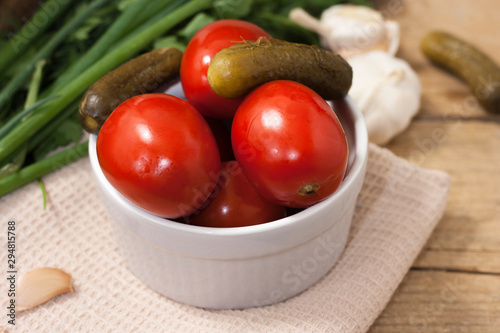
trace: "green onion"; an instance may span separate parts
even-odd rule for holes
[[[22,71],[17,74],[0,93],[0,110],[4,107],[14,94],[24,83],[29,76],[33,71],[38,61],[48,57],[58,45],[76,29],[77,29],[82,22],[96,9],[109,0],[95,0],[91,5],[77,15],[56,33],[44,47],[24,67]]]
[[[17,171],[23,166],[26,157],[28,145],[24,143],[4,162],[0,164],[0,180]]]
[[[41,179],[39,179],[37,180],[40,188],[42,192],[43,204],[43,208],[46,209],[47,199],[47,195],[45,187]]]
[[[60,125],[67,119],[78,112],[78,106],[80,101],[76,100],[62,111],[58,116],[30,138],[29,143],[28,151],[32,151],[34,149],[40,144],[48,137],[54,132],[55,132]]]
[[[25,103],[25,109],[20,111],[19,113],[13,115],[9,121],[0,127],[0,139],[4,136],[20,122],[25,117],[35,110],[40,106],[52,99],[57,98],[54,96],[36,102],[38,98],[38,93],[41,83],[42,69],[45,63],[45,60],[40,60],[37,64],[36,69],[30,84],[27,96]]]
[[[10,131],[16,127],[22,120],[24,118],[34,111],[39,107],[48,102],[58,97],[59,96],[50,96],[45,98],[38,101],[14,116],[5,124],[0,128],[0,139],[7,135]]]
[[[31,20],[25,24],[17,34],[11,38],[7,44],[0,50],[0,73],[3,73],[6,68],[10,65],[12,61],[24,53],[25,50],[32,45],[33,41],[36,41],[47,29],[75,0],[67,0],[63,1],[57,0],[47,0],[44,4],[33,16]]]
[[[142,21],[137,21],[136,18],[143,7],[147,6],[149,0],[136,0],[129,6],[125,10],[88,51],[61,76],[58,79],[50,91],[57,91],[69,83],[73,79],[99,59],[102,55],[109,51],[110,45],[112,45],[122,37],[127,31],[136,27]],[[153,2],[164,5],[168,4],[171,0],[167,1],[159,1]],[[134,22],[132,26],[130,22]]]
[[[42,69],[46,60],[42,60],[37,63],[37,67],[30,84],[25,104],[25,109],[19,113],[14,115],[7,123],[0,128],[0,138],[10,131],[19,122],[38,107],[52,98],[48,98],[41,101],[37,104],[38,92],[40,88],[42,73]],[[21,168],[25,161],[26,156],[29,150],[27,141],[19,147],[14,154],[14,157],[8,159],[0,165],[0,179],[6,177],[6,176],[15,172]]]
[[[147,46],[147,45],[180,22],[202,10],[209,8],[212,4],[212,0],[192,0],[165,16],[159,21],[138,33],[125,41],[112,50],[78,77],[58,92],[59,97],[43,106],[23,122],[21,123],[0,140],[0,162],[6,158],[31,136],[38,131],[55,117],[67,106],[84,92],[91,84],[97,80],[107,72],[111,70]]]
[[[42,78],[42,73],[43,67],[47,61],[44,59],[40,60],[36,63],[36,65],[35,72],[34,72],[32,80],[30,84],[27,96],[24,107],[27,108],[31,106],[37,102],[38,96],[39,91]]]
[[[4,195],[47,174],[52,172],[81,158],[88,155],[88,141],[85,141],[63,151],[59,153],[46,158],[38,162],[32,164],[24,168],[1,179],[0,180],[0,196]]]

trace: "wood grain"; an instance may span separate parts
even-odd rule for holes
[[[369,333],[392,333],[396,332],[417,333],[439,333],[443,332],[464,333],[498,333],[500,325],[500,277],[491,275],[411,270],[408,274],[389,304],[371,328]]]
[[[444,216],[430,238],[422,254],[415,263],[415,267],[423,268],[427,267],[434,268],[500,273],[500,176],[499,172],[500,158],[500,123],[466,120],[446,122],[440,121],[420,121],[413,122],[406,132],[391,143],[388,148],[398,155],[427,168],[440,169],[449,173],[451,177],[451,185],[447,208]]]
[[[436,29],[447,31],[471,42],[500,64],[500,41],[498,37],[500,8],[495,0],[456,1],[408,0],[380,0],[375,3],[388,17],[400,22],[402,39],[398,57],[404,59],[417,71],[423,87],[421,109],[407,130],[388,144],[387,148],[396,154],[422,167],[443,170],[451,175],[451,185],[448,204],[444,215],[411,269],[383,312],[370,329],[369,333],[414,332],[500,332],[500,116],[485,112],[479,105],[465,84],[455,77],[429,63],[420,51],[420,41],[426,32]]]
[[[457,78],[449,73],[431,65],[420,50],[420,41],[425,34],[432,30],[441,30],[452,34],[474,45],[488,55],[495,61],[500,63],[500,41],[498,35],[500,8],[496,0],[443,0],[439,1],[429,0],[389,0],[380,2],[379,8],[387,18],[396,20],[400,23],[401,31],[401,39],[400,48],[397,56],[405,60],[418,72],[423,88],[422,106],[419,115],[423,116],[434,115],[452,115],[462,117],[492,117],[480,108],[467,86]]]

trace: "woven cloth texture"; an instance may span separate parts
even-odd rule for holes
[[[144,285],[125,267],[115,242],[105,208],[100,202],[87,157],[42,178],[48,194],[47,206],[44,210],[41,191],[36,183],[32,183],[0,199],[0,215],[3,227],[1,261],[7,275],[7,221],[16,220],[16,266],[19,276],[33,268],[46,266],[59,268],[72,275],[74,293],[61,295],[33,309],[17,313],[15,326],[8,325],[5,306],[1,316],[0,327],[7,332],[265,332],[366,332],[390,299],[443,214],[446,204],[450,180],[448,175],[441,171],[423,169],[395,156],[389,150],[370,144],[366,177],[357,202],[347,247],[335,267],[319,282],[301,294],[286,301],[269,306],[242,310],[209,311],[178,303],[156,293]],[[2,304],[7,305],[8,280],[2,277],[0,285]]]

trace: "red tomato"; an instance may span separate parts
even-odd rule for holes
[[[278,80],[261,85],[249,94],[239,108],[234,118],[232,128],[232,143],[235,156],[246,176],[262,196],[280,205],[291,207],[306,207],[323,200],[334,192],[342,181],[347,165],[348,149],[345,134],[337,117],[325,100],[312,90],[304,85],[290,81]]]
[[[146,94],[130,98],[118,106],[105,122],[98,134],[96,146],[99,163],[106,178],[124,197],[140,207],[158,216],[169,218],[175,218],[192,213],[202,205],[214,189],[219,177],[220,161],[217,145],[208,125],[200,114],[187,102],[174,96],[163,94]]]
[[[201,113],[205,116],[215,118],[228,119],[232,119],[236,110],[243,98],[231,99],[227,99],[219,96],[213,92],[208,83],[207,74],[208,67],[213,56],[222,49],[243,41],[244,40],[256,40],[261,37],[270,37],[264,30],[253,24],[248,22],[238,20],[224,19],[208,24],[197,32],[190,41],[183,55],[180,71],[180,76],[182,85],[186,99]]]
[[[254,225],[272,221],[285,217],[285,208],[270,202],[261,197],[247,180],[237,161],[225,161],[221,167],[221,175],[218,184],[213,193],[210,197],[206,207],[189,217],[189,223],[200,226],[215,227],[236,227]]]

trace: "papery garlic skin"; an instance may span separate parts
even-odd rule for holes
[[[392,55],[396,53],[399,46],[399,25],[397,22],[384,19],[380,12],[367,7],[348,4],[342,5],[335,5],[325,10],[322,14],[319,21],[300,8],[296,8],[291,11],[289,15],[291,20],[308,29],[315,31],[320,35],[322,46],[335,52],[346,58],[362,53],[374,50],[382,50]]]
[[[348,61],[353,69],[353,81],[349,94],[363,113],[367,127],[370,142],[380,145],[385,145],[394,137],[407,128],[411,120],[420,108],[421,85],[417,75],[411,67],[403,60],[394,57],[382,51],[373,51],[352,57]]]
[[[410,66],[404,61],[394,57],[399,47],[400,33],[398,22],[383,19],[382,13],[368,7],[346,4],[332,6],[322,13],[319,21],[300,8],[293,9],[290,13],[290,19],[308,29],[315,31],[320,35],[322,46],[339,54],[346,59],[353,69],[353,81],[349,93],[364,115],[370,142],[381,145],[385,145],[394,137],[406,129],[414,115],[418,112],[420,105],[421,87],[419,78]]]

